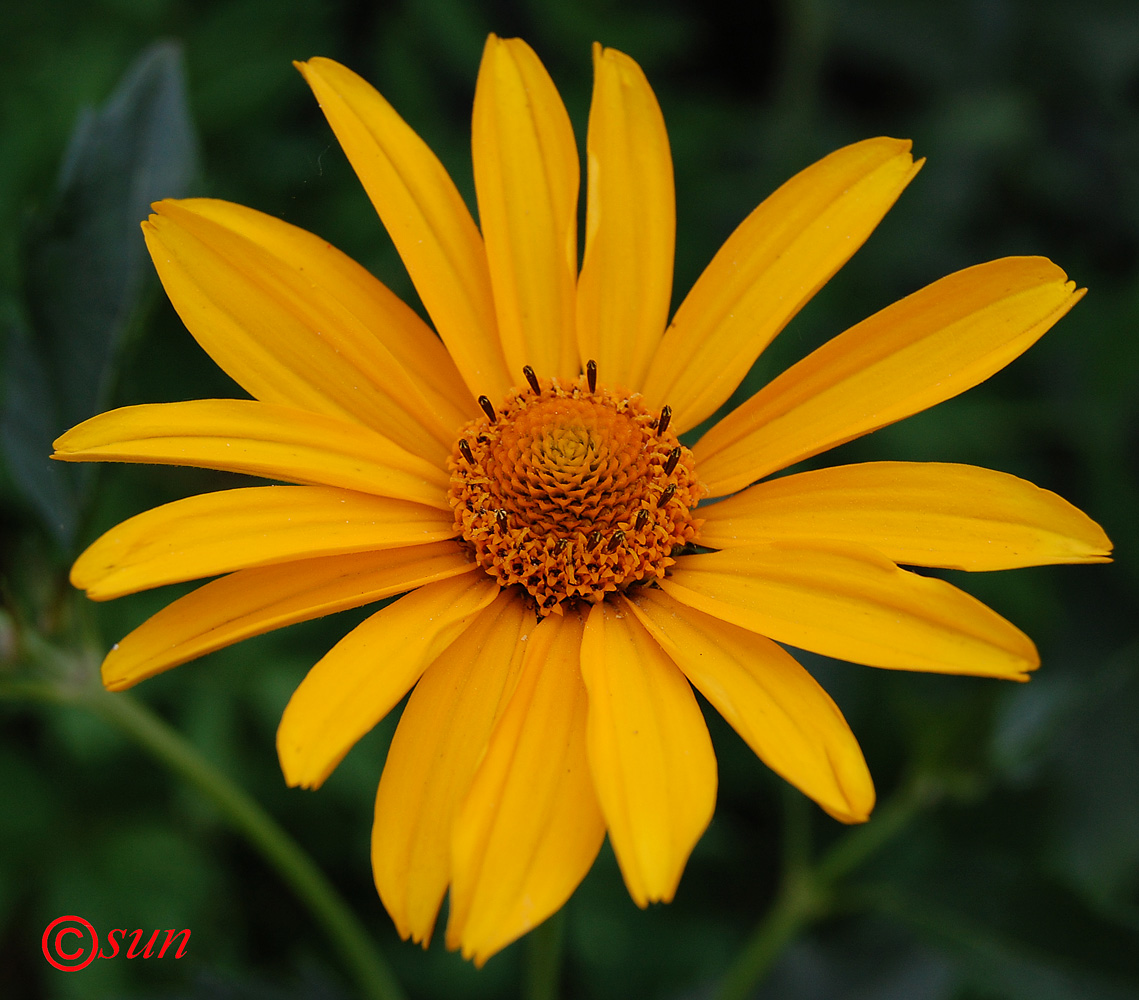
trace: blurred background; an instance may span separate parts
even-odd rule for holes
[[[786,947],[756,997],[800,1000],[1121,1000],[1139,995],[1139,677],[1135,628],[1139,405],[1139,14],[1132,0],[754,0],[389,0],[39,0],[5,5],[0,47],[0,354],[4,358],[0,476],[0,657],[10,670],[21,630],[69,640],[78,629],[66,568],[82,546],[119,520],[159,503],[238,482],[222,473],[124,466],[62,471],[43,456],[56,433],[107,406],[239,394],[186,333],[149,272],[135,216],[100,229],[124,205],[172,194],[206,194],[242,202],[312,230],[355,257],[409,301],[417,301],[396,255],[291,60],[330,55],[372,80],[440,156],[473,206],[468,123],[478,61],[486,33],[524,36],[548,65],[583,141],[594,39],[627,52],[643,65],[666,115],[677,169],[677,302],[737,222],[784,179],[836,147],[877,134],[909,137],[927,164],[873,237],[761,357],[736,401],[833,334],[948,272],[1006,254],[1045,254],[1091,291],[1027,356],[965,396],[822,457],[818,464],[886,458],[970,462],[1023,476],[1061,494],[1100,521],[1116,544],[1116,564],[948,576],[1026,630],[1039,644],[1044,666],[1028,685],[883,671],[803,657],[841,707],[862,743],[883,803],[917,778],[940,791],[843,882],[834,907]],[[211,806],[105,721],[80,708],[9,697],[0,700],[0,996],[16,998],[347,998],[355,989],[307,911]],[[401,944],[372,887],[367,849],[374,794],[394,716],[361,742],[318,794],[285,789],[273,745],[281,709],[305,672],[365,611],[303,625],[230,648],[150,681],[134,692],[260,803],[320,864],[377,940],[411,999],[521,996],[526,946],[513,945],[479,972],[442,948]],[[847,832],[770,774],[713,712],[707,713],[721,768],[716,819],[694,852],[674,904],[639,911],[629,900],[608,847],[566,909],[563,996],[709,998],[773,899],[787,858],[818,856]],[[192,928],[187,958],[98,962],[80,973],[56,972],[39,953],[43,927],[68,912],[105,927]],[[102,650],[172,598],[168,590],[89,607],[88,645]]]

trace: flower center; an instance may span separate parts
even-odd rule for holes
[[[673,551],[695,540],[701,521],[691,514],[706,491],[695,479],[692,454],[669,428],[670,412],[667,407],[658,415],[646,409],[639,394],[627,396],[596,385],[596,368],[591,361],[586,374],[563,386],[558,380],[538,379],[527,366],[528,389],[514,389],[497,412],[485,396],[478,401],[488,415],[463,426],[449,464],[452,473],[449,499],[455,513],[455,527],[481,567],[504,587],[519,584],[533,597],[539,614],[563,613],[565,601],[601,602],[606,595],[645,580],[661,578],[674,562]]]

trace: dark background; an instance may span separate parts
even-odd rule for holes
[[[27,249],[57,209],[58,168],[82,108],[103,103],[141,50],[160,38],[181,43],[201,165],[187,191],[240,201],[315,231],[354,256],[410,301],[415,297],[393,249],[291,60],[322,54],[342,60],[374,83],[439,154],[472,204],[468,114],[485,33],[525,36],[552,72],[583,140],[595,38],[638,59],[657,92],[671,133],[678,196],[677,301],[743,215],[789,175],[838,146],[879,133],[909,138],[928,163],[867,245],[758,361],[745,393],[854,321],[952,270],[1007,254],[1045,254],[1091,291],[1028,355],[967,395],[823,458],[965,461],[1024,476],[1067,497],[1102,523],[1118,547],[1116,564],[949,576],[1025,629],[1039,644],[1044,666],[1028,685],[890,672],[806,658],[859,735],[883,802],[912,775],[932,776],[948,791],[852,876],[838,908],[790,946],[760,996],[798,1000],[1122,1000],[1139,994],[1139,713],[1135,603],[1139,204],[1139,11],[1133,2],[1037,0],[809,0],[736,4],[671,0],[308,2],[301,0],[42,0],[5,6],[0,44],[0,278],[8,344],[32,294],[84,280],[69,265],[31,274]],[[0,993],[7,997],[337,997],[352,989],[311,917],[210,807],[105,723],[80,709],[0,702]],[[150,681],[136,692],[259,800],[327,871],[377,937],[412,998],[519,996],[524,949],[515,945],[478,972],[435,943],[428,953],[399,942],[372,888],[367,846],[374,793],[393,720],[363,740],[318,794],[286,790],[275,760],[274,731],[291,689],[357,616],[343,615],[248,642]],[[721,780],[716,819],[694,853],[674,904],[641,912],[628,899],[608,847],[568,907],[564,989],[567,997],[707,997],[773,896],[788,823],[805,810],[711,712]],[[122,518],[170,499],[235,483],[221,473],[114,466],[99,471],[95,507],[70,542],[46,527],[17,462],[0,463],[0,594],[8,613],[50,633],[60,622],[59,580],[81,545]],[[145,309],[130,326],[110,399],[117,404],[234,394],[149,281]],[[56,973],[39,954],[43,926],[60,913],[81,913],[97,926],[191,927],[192,947],[186,960],[99,962],[77,974]],[[166,590],[97,607],[98,644],[108,645],[170,599]],[[817,850],[845,830],[811,806],[806,819]]]

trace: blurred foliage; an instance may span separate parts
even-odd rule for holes
[[[112,293],[91,244],[44,245],[83,217],[64,200],[86,108],[103,107],[138,55],[161,38],[181,45],[202,165],[195,190],[269,211],[331,239],[412,302],[415,296],[394,251],[290,60],[321,54],[341,59],[374,82],[437,151],[470,199],[469,108],[485,33],[524,35],[548,65],[583,137],[594,38],[637,57],[660,96],[676,159],[678,210],[677,300],[736,223],[785,177],[838,146],[876,133],[910,137],[927,165],[868,244],[760,359],[737,399],[847,325],[947,272],[1008,253],[1049,255],[1091,293],[1027,356],[967,395],[824,456],[825,461],[889,458],[972,462],[1024,476],[1063,495],[1102,521],[1118,548],[1116,564],[949,577],[1021,625],[1039,644],[1045,665],[1029,685],[876,671],[804,656],[859,735],[884,801],[913,774],[935,779],[947,793],[839,887],[831,913],[787,949],[757,997],[799,1000],[1118,1000],[1139,994],[1139,689],[1136,607],[1139,274],[1139,23],[1132,0],[969,0],[787,0],[744,5],[690,0],[329,0],[41,0],[6,6],[0,55],[0,324],[8,409],[46,439],[105,405],[235,394],[159,297],[122,271],[123,322],[96,344],[70,314],[44,309]],[[309,916],[213,810],[103,722],[79,710],[1,703],[0,720],[0,996],[21,997],[345,997],[351,988]],[[515,945],[478,972],[434,942],[428,952],[400,943],[370,884],[367,841],[374,793],[393,719],[361,742],[318,795],[285,789],[276,765],[273,733],[290,691],[358,612],[257,639],[147,682],[140,695],[253,795],[311,852],[374,932],[412,998],[518,996],[525,950]],[[713,713],[708,713],[720,763],[719,807],[671,906],[639,911],[628,899],[608,849],[567,908],[565,997],[707,997],[773,899],[783,857],[833,844],[845,831],[781,786]],[[234,483],[218,472],[118,467],[103,469],[77,538],[57,527],[33,484],[50,466],[8,444],[0,490],[0,660],[15,642],[11,621],[52,635],[92,626],[105,647],[171,598],[160,592],[87,608],[67,597],[66,568],[79,546],[121,519],[160,502]],[[41,930],[60,913],[84,914],[97,927],[192,927],[186,960],[98,962],[80,974],[56,973],[39,954]],[[137,166],[144,145],[122,137],[110,149]],[[142,259],[139,237],[110,256],[121,267]],[[135,315],[117,379],[105,368]],[[187,178],[178,167],[152,196],[175,194]],[[32,348],[39,374],[13,376]]]

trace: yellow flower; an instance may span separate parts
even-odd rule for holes
[[[309,673],[286,707],[277,741],[288,783],[318,787],[355,743],[412,689],[378,787],[373,842],[375,884],[401,935],[426,943],[449,887],[448,945],[481,962],[557,910],[587,873],[606,832],[636,904],[672,899],[689,853],[713,816],[717,768],[694,685],[772,768],[842,822],[864,822],[875,799],[864,757],[836,705],[780,643],[873,666],[1023,679],[1039,662],[1033,643],[1014,626],[952,585],[897,565],[983,570],[1106,559],[1111,545],[1099,526],[1059,497],[1006,474],[956,464],[879,462],[763,477],[958,394],[990,376],[1030,346],[1082,296],[1059,268],[1043,258],[1007,258],[957,272],[868,318],[794,365],[687,448],[677,438],[717,412],[776,333],[860,246],[918,170],[904,141],[878,137],[834,152],[785,183],[733,232],[669,322],[675,222],[672,167],[663,118],[640,68],[624,54],[595,46],[584,257],[577,269],[578,156],[568,116],[546,71],[523,41],[489,38],[473,104],[473,158],[481,232],[438,159],[373,88],[341,65],[321,57],[299,65],[402,257],[439,336],[371,275],[320,238],[247,208],[211,199],[160,202],[143,230],[169,297],[198,343],[254,398],[131,406],[93,418],[59,438],[56,458],[188,465],[241,472],[291,483],[195,496],[140,514],[106,533],[76,560],[71,580],[98,601],[173,582],[221,576],[162,610],[113,647],[102,668],[113,691],[257,633],[404,593],[348,634]]]

